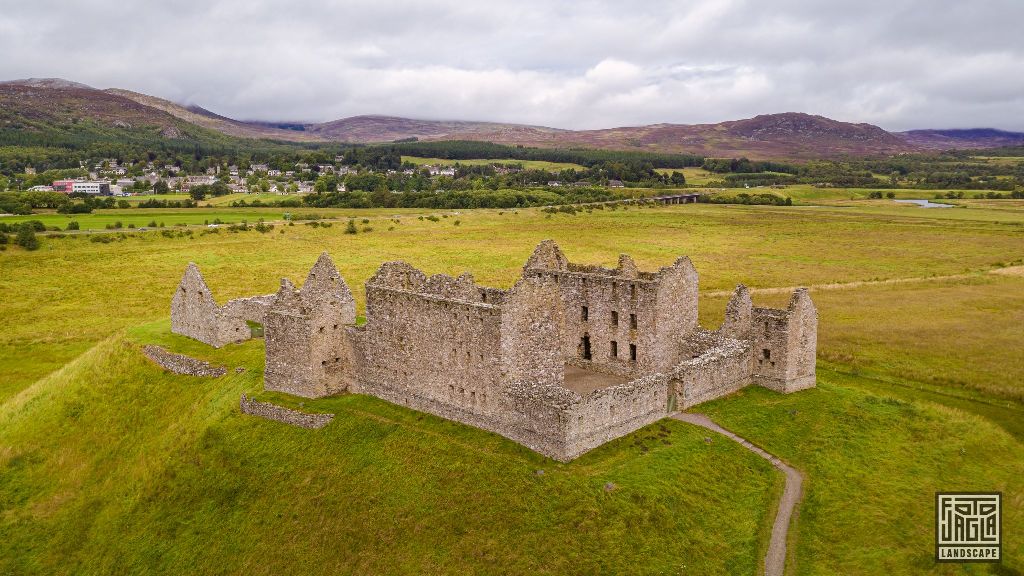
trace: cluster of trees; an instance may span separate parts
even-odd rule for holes
[[[830,161],[813,161],[798,165],[764,161],[751,161],[745,158],[733,159],[706,159],[702,168],[721,175],[723,180],[712,182],[712,186],[733,187],[799,184],[808,184],[844,187],[949,189],[1012,191],[1024,184],[1024,162],[1017,166],[986,163],[941,154],[929,155],[923,154],[884,159],[853,159]]]
[[[222,180],[218,180],[211,184],[207,184],[197,185],[190,188],[189,193],[190,198],[195,201],[202,200],[209,196],[215,197],[227,195],[231,193],[230,188]]]
[[[976,199],[1024,199],[1024,190],[1015,190],[1011,192],[997,192],[993,191],[973,193],[971,196]],[[968,194],[961,190],[944,193],[935,194],[935,199],[964,199]]]
[[[758,173],[769,172],[796,173],[798,169],[795,165],[769,161],[752,161],[744,157],[728,159],[722,158],[706,158],[700,167],[706,170],[715,173],[723,174],[730,173]]]
[[[41,221],[33,220],[14,225],[8,225],[4,223],[0,223],[0,248],[5,249],[10,240],[6,234],[13,232],[15,234],[14,243],[28,250],[35,250],[39,248],[40,244],[35,232],[43,232],[46,228]]]
[[[739,193],[734,195],[710,195],[706,194],[698,197],[698,202],[704,203],[727,204],[762,205],[767,205],[788,206],[792,205],[792,199],[787,196],[783,196],[767,193],[757,193],[753,194],[743,193]]]
[[[435,192],[416,192],[394,193],[384,190],[378,190],[373,192],[355,191],[314,194],[303,197],[303,204],[310,207],[377,208],[427,208],[450,209],[491,208],[511,208],[610,201],[622,198],[608,189],[575,187],[562,189],[532,189],[518,190],[512,189],[492,190],[484,189]]]
[[[437,142],[396,142],[386,146],[401,155],[458,160],[483,159],[535,160],[564,163],[574,163],[589,167],[606,162],[628,162],[647,163],[660,168],[673,168],[696,167],[703,165],[704,158],[696,155],[625,151],[580,149],[552,149],[511,146],[475,141],[441,141]]]
[[[30,192],[0,192],[0,212],[15,214],[32,214],[33,208],[59,209],[72,203],[71,199],[67,195],[56,192],[34,191]]]

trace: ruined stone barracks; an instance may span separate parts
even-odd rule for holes
[[[366,284],[366,323],[357,326],[355,300],[327,253],[321,255],[300,289],[285,279],[276,294],[233,300],[219,307],[196,266],[190,263],[172,299],[172,331],[218,347],[252,338],[254,325],[262,325],[266,344],[265,389],[313,398],[348,392],[365,394],[494,432],[563,462],[670,414],[754,384],[787,393],[815,386],[817,312],[806,289],[795,290],[786,309],[754,308],[747,288],[738,286],[728,304],[723,325],[713,332],[698,326],[698,275],[686,256],[655,272],[640,272],[631,258],[622,255],[616,269],[571,264],[553,241],[544,241],[535,249],[514,286],[507,290],[477,286],[470,274],[429,276],[404,262],[385,262]]]

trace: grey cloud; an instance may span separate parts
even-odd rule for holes
[[[474,119],[531,123],[570,128],[593,128],[661,122],[713,122],[781,111],[804,111],[852,121],[876,123],[890,129],[990,126],[1024,131],[1024,39],[1017,30],[1024,17],[1024,4],[1014,0],[994,0],[970,3],[947,0],[867,0],[842,2],[727,0],[545,2],[540,0],[474,2],[454,1],[230,1],[115,2],[111,0],[0,0],[0,78],[59,76],[102,87],[123,87],[202,106],[226,115],[247,119],[320,121],[358,114],[379,113],[423,118]]]

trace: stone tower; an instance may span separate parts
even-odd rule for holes
[[[269,390],[280,391],[306,397],[320,397],[347,390],[357,377],[356,356],[348,329],[355,324],[355,303],[351,292],[327,254],[323,252],[310,272],[301,290],[297,290],[287,279],[283,280],[274,303],[266,316],[265,330],[266,352],[265,387]]]
[[[751,337],[753,341],[753,382],[777,391],[786,393],[813,387],[815,383],[815,360],[818,316],[814,305],[806,288],[800,288],[794,291],[787,309],[752,308]]]

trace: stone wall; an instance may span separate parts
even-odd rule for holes
[[[751,380],[751,349],[749,341],[730,338],[720,334],[701,331],[700,339],[704,345],[703,350],[696,356],[679,364],[672,375],[672,380],[677,408],[686,409],[701,403],[733,393],[749,384]]]
[[[787,349],[789,358],[786,369],[786,384],[781,392],[788,393],[814,387],[816,382],[816,352],[818,316],[814,305],[807,290],[802,288],[794,292],[787,309],[789,317]]]
[[[507,382],[527,382],[538,385],[559,386],[564,382],[565,362],[562,352],[562,344],[565,339],[566,323],[564,309],[559,299],[559,290],[555,284],[536,278],[521,278],[505,296],[500,317],[500,353],[502,377]]]
[[[726,307],[725,316],[720,332],[725,336],[737,339],[749,340],[751,335],[753,308],[750,292],[744,285],[740,284],[736,288]]]
[[[622,254],[616,269],[571,264],[553,242],[547,241],[539,245],[524,267],[524,276],[544,279],[558,285],[565,313],[565,336],[562,350],[566,361],[578,366],[630,377],[655,371],[667,371],[679,358],[673,344],[696,327],[697,277],[689,259],[681,258],[673,266],[664,268],[653,274],[640,272],[631,258]]]
[[[559,458],[566,461],[616,438],[620,437],[659,420],[668,414],[669,400],[669,384],[666,375],[656,373],[639,378],[628,383],[596,390],[574,402],[565,412],[566,426],[566,444]]]
[[[781,390],[784,386],[786,370],[786,353],[788,346],[788,314],[783,310],[755,307],[752,310],[753,379],[758,384],[776,390]]]
[[[307,413],[282,407],[269,403],[265,403],[250,399],[243,393],[240,402],[240,409],[242,413],[280,422],[291,425],[309,429],[319,429],[330,423],[334,418],[334,414],[320,413]]]
[[[275,301],[276,294],[234,299],[227,302],[219,308],[217,316],[218,337],[221,343],[231,343],[243,341],[251,338],[252,331],[247,322],[254,322],[260,324],[265,324],[266,316]]]
[[[218,307],[197,266],[193,263],[189,263],[172,298],[171,307],[172,332],[189,337],[215,347],[222,347],[217,320]]]
[[[502,380],[501,365],[501,306],[483,302],[482,293],[467,274],[457,278],[439,274],[428,278],[421,272],[402,262],[385,263],[366,286],[366,323],[360,344],[365,358],[358,391],[381,396],[400,404],[411,406],[442,406],[475,414],[497,413]]]
[[[193,376],[218,377],[226,374],[226,368],[214,366],[205,361],[200,360],[181,354],[172,353],[159,346],[147,345],[143,347],[143,354],[148,358],[166,370],[177,374]]]
[[[236,299],[228,302],[223,306],[218,306],[198,268],[193,262],[189,264],[172,299],[171,310],[172,332],[187,336],[218,348],[230,343],[241,342],[250,339],[252,334],[247,321],[263,323],[267,312],[272,305],[275,295],[268,295]]]
[[[645,347],[650,350],[650,370],[658,372],[669,372],[682,358],[678,343],[692,333],[698,326],[698,275],[690,259],[684,256],[677,259],[672,266],[663,268],[658,271],[654,280],[656,295],[654,306],[654,328],[649,334]]]

